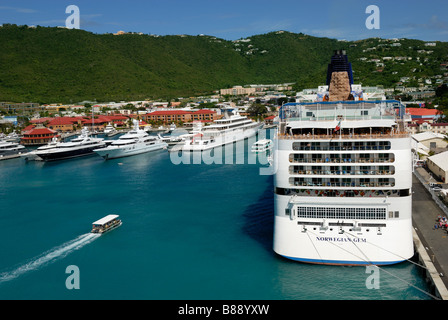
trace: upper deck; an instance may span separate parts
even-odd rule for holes
[[[290,103],[286,104],[281,107],[279,116],[280,120],[279,133],[279,138],[284,139],[367,139],[402,138],[410,136],[405,129],[405,108],[399,101],[393,100],[380,100],[378,101],[347,101],[325,102],[303,103]]]

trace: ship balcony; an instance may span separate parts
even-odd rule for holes
[[[341,163],[345,164],[358,163],[391,163],[395,162],[395,158],[393,154],[384,154],[380,153],[374,154],[334,154],[295,154],[291,153],[289,156],[289,163],[319,163],[326,164]]]
[[[390,141],[343,141],[345,142],[333,141],[319,142],[311,141],[303,141],[301,142],[294,142],[291,148],[295,151],[359,151],[366,151],[375,150],[373,151],[389,150],[391,149],[391,145]]]
[[[340,187],[347,188],[384,188],[395,187],[395,179],[391,178],[302,178],[291,177],[289,180],[290,185],[296,187],[334,187],[338,188]]]
[[[363,134],[356,134],[345,133],[341,134],[337,133],[333,134],[323,134],[310,132],[299,134],[301,133],[296,134],[282,133],[279,132],[278,139],[285,140],[336,140],[334,139],[343,140],[357,140],[388,139],[409,138],[411,133],[403,132],[393,133],[393,132],[386,134],[371,134],[367,133]]]
[[[350,175],[395,175],[395,168],[392,166],[333,166],[329,167],[315,166],[289,166],[289,173],[292,175]]]

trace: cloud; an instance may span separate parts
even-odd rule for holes
[[[413,23],[407,24],[407,27],[417,29],[424,29],[428,30],[445,32],[448,31],[448,23],[445,21],[441,21],[437,15],[432,15],[428,22],[420,23]]]
[[[0,6],[0,10],[11,10],[20,13],[37,13],[38,11],[33,9],[27,8],[12,7],[6,6]]]

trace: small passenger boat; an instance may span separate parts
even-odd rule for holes
[[[119,220],[119,215],[108,215],[97,221],[93,222],[92,230],[91,233],[97,233],[102,234],[112,230],[120,226],[121,226],[122,222],[120,218]]]

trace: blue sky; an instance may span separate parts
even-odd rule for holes
[[[184,34],[195,35],[202,34],[211,35],[229,40],[234,40],[254,35],[280,30],[338,39],[357,40],[371,37],[394,38],[404,37],[429,41],[433,40],[448,41],[448,0],[378,0],[341,0],[337,1],[321,0],[314,1],[296,0],[164,0],[128,0],[124,1],[108,0],[0,0],[0,24],[7,23],[47,26],[64,26],[68,16],[65,12],[67,5],[78,5],[81,16],[81,29],[97,33],[113,33],[119,30],[164,35]],[[365,13],[368,5],[377,5],[380,10],[380,30],[370,30],[365,27],[365,22],[369,15]]]

